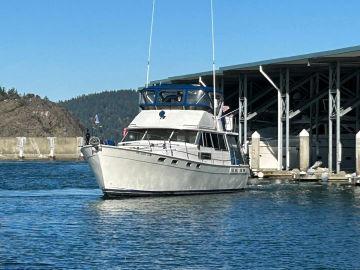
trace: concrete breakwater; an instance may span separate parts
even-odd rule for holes
[[[19,159],[36,160],[46,159],[69,160],[74,160],[82,158],[80,148],[84,143],[84,139],[81,137],[0,137],[0,160],[15,160]]]

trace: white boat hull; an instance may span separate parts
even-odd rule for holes
[[[249,167],[245,165],[230,166],[209,164],[182,159],[170,156],[161,155],[143,151],[126,149],[119,147],[100,145],[97,151],[93,146],[88,146],[82,147],[81,151],[91,167],[98,183],[105,196],[133,196],[156,195],[172,195],[227,192],[232,192],[244,189],[246,187],[249,174]]]

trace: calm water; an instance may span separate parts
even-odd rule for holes
[[[235,194],[107,200],[102,199],[94,178],[86,163],[45,162],[0,162],[0,269],[142,269],[215,269],[360,269],[360,188],[325,186],[310,184],[293,184],[289,183],[253,185],[247,191]]]

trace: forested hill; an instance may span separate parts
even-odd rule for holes
[[[64,108],[55,103],[50,101],[46,98],[41,98],[40,96],[32,94],[20,95],[15,88],[7,90],[3,87],[0,87],[0,113],[1,117],[0,126],[0,137],[15,137],[19,136],[32,137],[44,137],[53,136],[58,137],[79,136],[83,136],[83,127],[79,121],[75,118]]]
[[[106,91],[99,93],[84,95],[64,101],[59,102],[59,104],[65,107],[76,117],[82,122],[84,126],[90,130],[91,135],[95,135],[103,138],[104,139],[111,139],[117,141],[120,139],[123,128],[128,126],[128,125],[139,111],[138,106],[138,93],[134,90],[119,90],[115,91]],[[100,124],[95,125],[95,116],[97,113]]]

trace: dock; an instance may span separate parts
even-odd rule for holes
[[[170,83],[187,84],[197,84],[202,83],[222,90],[224,97],[224,102],[230,109],[226,112],[226,123],[232,123],[230,131],[239,133],[239,142],[254,174],[261,171],[265,177],[280,178],[295,178],[306,181],[319,179],[319,175],[309,175],[308,170],[317,162],[321,162],[321,168],[327,169],[329,181],[349,181],[349,174],[355,180],[360,174],[360,46],[346,48],[281,58],[221,67],[216,72],[216,81],[214,86],[211,71],[175,76],[150,82],[154,85]],[[292,170],[298,170],[299,174],[294,174]]]

